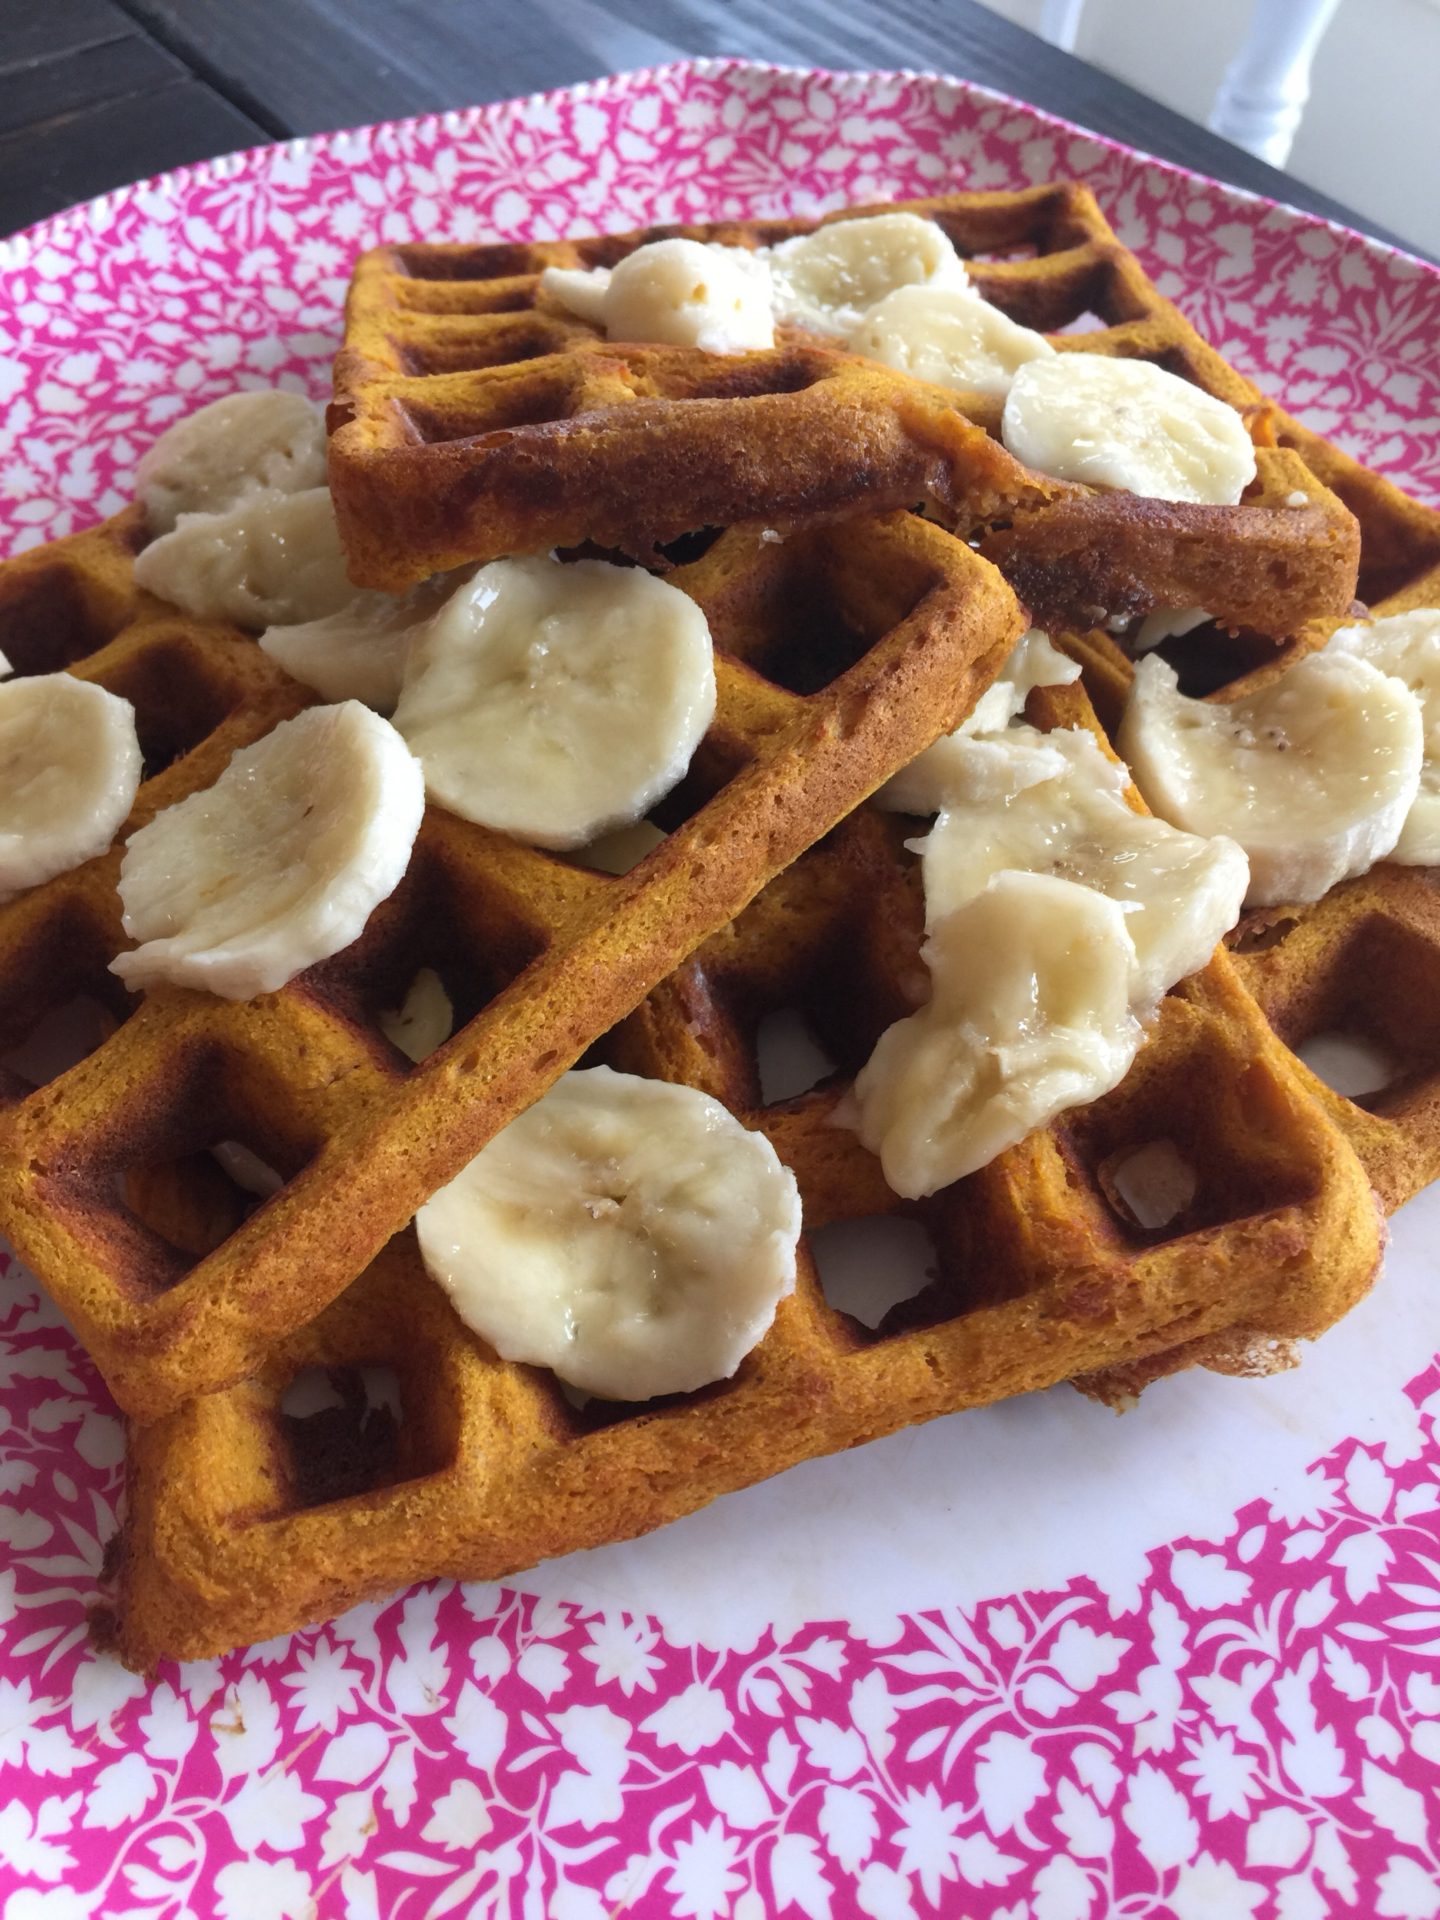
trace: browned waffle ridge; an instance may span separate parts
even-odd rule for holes
[[[131,1433],[129,1516],[110,1563],[113,1594],[100,1631],[135,1668],[263,1639],[422,1578],[498,1578],[545,1557],[636,1535],[794,1463],[942,1414],[1083,1375],[1102,1392],[1194,1360],[1275,1365],[1275,1344],[1322,1332],[1366,1289],[1380,1254],[1379,1216],[1362,1169],[1221,955],[1165,999],[1156,1031],[1117,1091],[1037,1132],[980,1172],[918,1205],[898,1201],[836,1109],[882,1028],[923,995],[919,877],[902,846],[907,824],[864,807],[769,886],[603,1042],[596,1055],[623,1069],[698,1085],[768,1134],[801,1183],[807,1236],[832,1221],[886,1215],[918,1219],[935,1245],[936,1279],[872,1332],[827,1303],[804,1242],[797,1291],[731,1382],[644,1406],[573,1406],[544,1371],[499,1362],[426,1279],[408,1230],[323,1316],[275,1349],[255,1377]],[[393,1368],[402,1401],[399,1422],[337,1451],[333,1431],[286,1418],[281,1401],[298,1372],[326,1368],[354,1402],[359,1368]],[[761,1107],[754,1036],[764,1014],[784,1007],[806,1014],[839,1067],[839,1078],[780,1106]],[[1119,1201],[1112,1173],[1137,1147],[1170,1138],[1200,1176],[1193,1203],[1163,1230],[1144,1231]],[[1077,688],[1032,696],[1032,719],[1085,725],[1089,708]]]
[[[783,528],[853,510],[906,506],[923,499],[962,534],[1013,519],[986,547],[1039,617],[1074,623],[1166,605],[1204,605],[1231,623],[1282,638],[1309,616],[1343,611],[1354,591],[1358,541],[1350,514],[1293,455],[1276,455],[1269,405],[1155,291],[1082,186],[1065,184],[1012,193],[958,194],[900,205],[939,224],[968,259],[978,290],[1026,325],[1052,331],[1060,348],[1147,358],[1202,385],[1245,413],[1257,442],[1260,474],[1242,509],[1169,504],[1071,487],[1024,470],[994,439],[1000,409],[983,397],[930,386],[794,333],[774,350],[727,355],[611,343],[540,294],[544,267],[608,265],[654,238],[681,235],[739,246],[767,245],[815,226],[806,220],[650,228],[623,235],[526,245],[388,247],[360,256],[347,305],[346,344],[337,361],[330,455],[332,491],[357,582],[393,589],[460,562],[588,540],[648,556],[655,544],[705,526],[754,523]],[[1088,312],[1107,323],[1093,332],[1061,332]],[[1296,490],[1309,496],[1302,508],[1282,504]]]
[[[661,809],[667,840],[625,879],[595,874],[429,807],[407,878],[351,949],[242,1007],[188,989],[157,989],[87,1058],[36,1092],[14,1085],[0,1115],[0,1225],[66,1311],[123,1408],[143,1420],[248,1372],[271,1343],[313,1317],[483,1144],[768,880],[972,704],[1020,634],[1022,615],[1000,576],[956,538],[910,515],[861,519],[777,543],[732,533],[670,577],[706,610],[717,645],[718,711],[686,781]],[[251,642],[168,617],[150,634],[155,604],[137,601],[125,564],[137,524],[130,518],[0,566],[0,643],[25,668],[65,663],[46,650],[66,631],[45,609],[105,603],[109,648],[79,666],[136,697],[143,738],[171,694],[108,666],[167,643],[215,674],[242,660],[261,691],[140,794],[136,817],[217,776],[238,726],[249,739],[306,699]],[[112,853],[0,909],[0,974],[9,1046],[49,1008],[88,993],[122,1014],[129,1006],[104,968],[119,943]],[[424,965],[437,967],[464,1024],[446,1048],[413,1071],[375,1026]],[[288,1178],[280,1194],[243,1218],[204,1150],[222,1138],[246,1142]],[[234,1230],[207,1245],[181,1244],[146,1222],[145,1193],[177,1165],[194,1210]],[[88,654],[94,629],[77,618],[73,653]],[[201,701],[187,723],[205,732],[210,709]]]

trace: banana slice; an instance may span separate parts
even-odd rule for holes
[[[281,1190],[285,1183],[279,1172],[243,1143],[235,1140],[220,1140],[209,1149],[211,1156],[231,1181],[243,1191],[263,1200],[270,1198]]]
[[[1340,628],[1328,641],[1326,652],[1349,654],[1402,681],[1420,706],[1424,733],[1424,754],[1418,789],[1397,842],[1387,857],[1401,864],[1440,865],[1440,609],[1423,608],[1378,619],[1370,625]]]
[[[665,832],[644,819],[604,835],[579,851],[576,857],[579,863],[594,870],[620,876],[629,872],[666,839]]]
[[[1083,353],[1067,353],[1032,360],[1018,369],[1005,404],[1000,435],[1006,448],[1025,464],[1061,479],[1167,500],[1235,505],[1256,473],[1255,451],[1240,415],[1227,404],[1181,378],[1147,362]]]
[[[105,851],[131,809],[141,777],[142,761],[132,704],[98,686],[61,673],[25,677],[0,685],[0,903]]]
[[[1169,639],[1182,637],[1209,621],[1211,616],[1204,608],[1160,608],[1143,617],[1133,635],[1127,639],[1127,646],[1132,655],[1139,655],[1152,650]]]
[[[1245,850],[1250,864],[1249,904],[1296,904],[1316,900],[1338,881],[1363,872],[1393,849],[1419,789],[1424,746],[1420,706],[1403,683],[1356,656],[1325,651],[1307,656],[1261,692],[1232,703],[1194,700],[1180,694],[1174,669],[1153,653],[1141,660],[1116,742],[1146,800],[1159,815],[1194,833],[1225,833]]]
[[[602,267],[588,270],[547,267],[541,274],[539,291],[579,318],[604,331],[606,324],[606,303],[612,270]]]
[[[9,677],[14,670],[12,664],[4,653],[0,650],[0,679]]]
[[[687,1391],[730,1376],[771,1325],[778,1301],[793,1290],[801,1212],[796,1182],[763,1135],[746,1130],[721,1104],[689,1087],[598,1069],[567,1072],[540,1101],[499,1133],[461,1174],[420,1209],[415,1224],[424,1261],[466,1322],[508,1360],[548,1367],[569,1384],[607,1399],[633,1401]]]
[[[971,745],[977,735],[999,734],[1023,711],[1029,692],[1036,687],[1070,685],[1080,677],[1080,665],[1056,649],[1042,630],[1032,629],[1023,635],[991,684],[958,729],[936,741],[875,794],[875,803],[886,809],[917,814],[934,813],[945,805],[952,778],[958,776],[970,787],[987,756],[974,754]],[[1051,777],[1062,770],[1063,761],[1041,743],[1027,762],[1034,780]],[[997,768],[1007,793],[1015,758],[1002,756]],[[1032,732],[1031,741],[1042,739]]]
[[[609,270],[548,269],[541,275],[541,291],[590,322],[602,326],[610,340],[696,347],[716,353],[774,346],[769,271],[763,258],[747,250],[675,237],[642,246]]]
[[[261,634],[259,645],[295,678],[332,703],[354,698],[381,713],[390,714],[399,699],[410,640],[416,629],[432,616],[456,588],[457,575],[449,574],[422,583],[400,597],[377,591],[349,589],[350,598],[336,610],[304,623],[270,626]]]
[[[705,615],[684,593],[638,568],[537,556],[497,561],[482,568],[413,639],[394,722],[422,763],[428,792],[455,813],[539,846],[572,850],[639,818],[680,780],[715,711],[713,652]]]
[[[978,394],[992,401],[1004,401],[1021,366],[1056,352],[1042,334],[1021,326],[970,288],[944,284],[910,284],[895,289],[870,309],[847,337],[850,350],[930,382]]]
[[[1237,922],[1250,874],[1245,854],[1232,839],[1199,837],[1132,810],[1124,800],[1126,774],[1104,755],[1094,737],[1084,729],[1059,729],[1043,734],[1022,725],[992,740],[972,741],[955,750],[950,791],[932,832],[920,843],[928,925],[933,930],[980,893],[1003,869],[1057,875],[1099,891],[1122,907],[1136,956],[1130,997],[1136,1012],[1148,1013],[1169,988],[1207,963],[1220,939]],[[1016,762],[1011,791],[997,805],[991,756],[1005,753]],[[1058,773],[1037,781],[1029,776],[1042,750],[1060,761]],[[976,764],[974,780],[966,780],[966,752]]]
[[[182,514],[226,512],[268,490],[290,493],[324,485],[326,476],[326,441],[323,411],[303,395],[277,390],[235,393],[201,408],[170,426],[139,460],[135,487],[152,534],[170,533]]]
[[[348,577],[329,491],[323,486],[291,494],[263,493],[224,513],[181,514],[175,528],[146,547],[135,560],[135,578],[141,587],[198,618],[228,620],[253,629],[315,621],[345,606],[357,593]]]
[[[454,1032],[454,1008],[441,979],[433,969],[423,968],[416,973],[400,1009],[380,1014],[378,1024],[388,1039],[413,1062],[418,1064],[445,1043]]]
[[[1008,870],[934,928],[923,951],[933,979],[933,998],[923,1009],[887,1029],[855,1082],[860,1139],[880,1157],[886,1182],[903,1198],[920,1199],[980,1168],[1066,1108],[1091,1101],[1119,1083],[1140,1045],[1143,1030],[1129,1008],[1136,955],[1122,906],[1074,880]]]
[[[163,811],[129,839],[119,878],[125,931],[141,944],[112,961],[112,970],[131,987],[170,981],[241,1001],[281,987],[300,971],[338,951],[359,936],[373,908],[393,891],[406,869],[425,803],[420,767],[390,724],[356,702],[307,710],[234,756],[216,784]]]
[[[781,243],[768,251],[775,320],[843,338],[851,335],[871,309],[899,288],[910,286],[948,287],[975,298],[964,265],[944,231],[934,222],[909,213],[892,213],[834,222]]]

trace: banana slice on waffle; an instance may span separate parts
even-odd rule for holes
[[[1398,863],[1428,867],[1440,866],[1440,608],[1420,607],[1382,617],[1364,626],[1348,626],[1335,631],[1327,645],[1327,652],[1352,654],[1406,685],[1419,706],[1424,730],[1424,751],[1416,796],[1407,814],[1398,839],[1386,857]]]
[[[395,890],[408,864],[423,810],[422,771],[393,727],[357,702],[301,713],[234,758],[216,783],[161,813],[129,840],[118,879],[125,931],[140,944],[114,959],[112,969],[130,987],[170,981],[202,988],[228,999],[246,1000],[281,987],[305,968],[343,949],[358,937],[375,907]]]
[[[394,723],[422,764],[429,793],[459,815],[539,846],[570,850],[637,820],[681,779],[715,712],[716,688],[710,632],[701,609],[679,589],[643,571],[588,559],[561,565],[553,555],[494,562],[477,573],[413,639]]]
[[[77,866],[106,850],[134,804],[143,765],[131,702],[62,672],[21,678],[0,685],[0,903]]]
[[[1251,867],[1250,905],[1313,902],[1345,878],[1364,873],[1394,848],[1418,795],[1424,752],[1424,727],[1418,703],[1402,681],[1355,655],[1327,651],[1306,656],[1269,685],[1235,702],[1191,700],[1179,692],[1175,669],[1153,654],[1141,660],[1116,742],[1146,800],[1159,815],[1190,832],[1226,832],[1245,849]]]
[[[1016,371],[1006,399],[1000,432],[1007,448],[1026,464],[1058,478],[1165,500],[1224,506],[1236,505],[1257,474],[1256,451],[1240,414],[1230,405],[1165,369],[1147,362],[1071,353],[1031,359]]]
[[[695,1089],[598,1068],[568,1073],[420,1210],[415,1225],[424,1261],[460,1314],[505,1359],[546,1366],[573,1386],[607,1399],[636,1401],[695,1389],[731,1375],[772,1324],[777,1303],[794,1287],[801,1209],[795,1180],[763,1135],[749,1131],[720,1103]]]

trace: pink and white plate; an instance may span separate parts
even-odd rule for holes
[[[1315,1920],[1340,1913],[1436,1920],[1440,1902],[1440,1308],[1431,1250],[1440,1204],[1433,1193],[1405,1210],[1377,1293],[1288,1375],[1261,1382],[1193,1375],[1159,1385],[1121,1421],[1065,1390],[950,1420],[793,1472],[642,1542],[552,1564],[502,1589],[437,1585],[356,1610],[331,1626],[143,1681],[86,1649],[85,1614],[120,1487],[122,1435],[104,1390],[28,1274],[12,1261],[0,1284],[0,1900],[0,1920],[260,1920],[642,1916],[1012,1920]],[[767,216],[943,190],[1083,177],[1155,278],[1224,352],[1318,428],[1429,500],[1440,499],[1440,274],[1351,233],[1150,161],[1001,97],[936,77],[792,72],[727,62],[687,64],[512,103],[237,155],[107,196],[0,246],[0,518],[12,553],[117,509],[140,450],[177,414],[236,387],[279,381],[323,393],[351,256],[377,240],[541,237],[679,218]]]

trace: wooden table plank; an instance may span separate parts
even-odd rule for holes
[[[115,0],[12,0],[0,17],[0,233],[6,233],[74,203],[163,169],[266,140],[270,132],[196,77],[184,61],[159,45]]]
[[[385,6],[332,6],[325,0],[249,0],[239,7],[226,0],[130,0],[135,18],[253,115],[296,135],[569,85],[632,64],[635,31],[614,17],[614,9],[577,0],[560,8],[502,0],[466,0],[464,5],[435,5],[432,0],[390,0]],[[678,39],[642,30],[641,66],[683,57],[687,50]],[[616,32],[614,48],[601,44],[612,26]]]
[[[267,133],[207,86],[177,70],[177,76],[155,86],[88,103],[59,114],[37,127],[27,127],[0,137],[0,234],[8,233],[79,201],[174,166],[266,141]]]
[[[31,0],[11,0],[0,22],[0,75],[110,41],[135,35],[134,23],[110,0]]]
[[[91,44],[59,57],[0,72],[0,137],[28,129],[41,138],[54,123],[66,121],[104,103],[139,94],[157,95],[176,82],[192,78],[183,64],[147,37],[132,31],[128,36]]]

